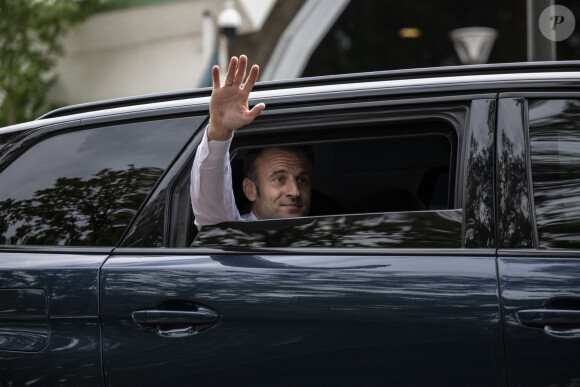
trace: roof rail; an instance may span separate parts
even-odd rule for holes
[[[551,72],[562,71],[580,71],[580,61],[555,61],[551,62],[532,62],[452,66],[369,72],[323,76],[261,82],[256,83],[253,90],[263,90],[350,83],[355,82],[368,82],[375,81],[452,76],[509,73]],[[56,109],[45,114],[37,119],[46,119],[87,112],[128,106],[195,98],[211,95],[211,87],[198,89],[114,99],[68,106]]]

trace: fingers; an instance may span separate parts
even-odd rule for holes
[[[246,77],[247,63],[247,57],[244,55],[240,55],[239,61],[237,57],[232,57],[230,61],[226,75],[224,80],[225,86],[237,86],[238,88],[244,83],[243,88],[243,89],[249,93],[253,88],[259,73],[259,67],[256,65],[252,66],[248,78],[244,84],[245,75]],[[221,86],[220,77],[220,72],[219,67],[215,66],[212,70],[213,84],[213,88],[218,88]]]
[[[238,66],[238,58],[234,56],[234,57],[231,58],[229,65],[228,70],[225,77],[225,81],[226,85],[231,85],[235,80],[237,70]]]
[[[213,84],[213,88],[216,89],[220,87],[221,80],[220,79],[220,70],[218,66],[214,66],[212,69],[212,76]]]
[[[243,82],[246,74],[247,62],[247,58],[245,55],[241,55],[239,61],[238,67],[235,76],[234,82],[234,86],[238,87],[239,88]]]
[[[257,65],[253,65],[248,76],[248,78],[245,83],[243,87],[243,89],[249,93],[253,89],[254,85],[255,84],[258,77],[259,71],[259,66]]]

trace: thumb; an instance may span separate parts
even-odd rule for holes
[[[252,120],[259,116],[265,108],[266,107],[264,103],[260,103],[256,105],[249,111],[249,114]]]

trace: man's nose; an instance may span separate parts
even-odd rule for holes
[[[298,184],[296,180],[297,179],[290,179],[288,180],[287,191],[287,195],[293,197],[298,197],[300,196],[300,192],[298,188]]]

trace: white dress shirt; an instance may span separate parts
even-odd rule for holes
[[[195,225],[199,228],[206,225],[213,225],[228,221],[245,221],[258,220],[253,212],[241,216],[237,208],[232,187],[232,172],[229,157],[229,150],[233,135],[228,141],[208,141],[206,128],[203,138],[197,149],[191,172],[190,195],[193,212],[195,216]]]

